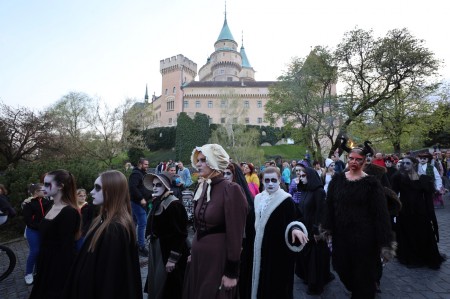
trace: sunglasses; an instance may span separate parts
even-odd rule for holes
[[[100,185],[96,184],[94,184],[94,188],[96,192],[100,192],[102,189],[102,187]]]
[[[224,171],[223,173],[224,175],[228,175],[228,176],[232,175],[232,172],[228,171]]]
[[[154,186],[153,187],[159,188],[163,186],[163,184],[161,183],[156,183],[152,185]]]
[[[264,180],[265,183],[271,183],[269,182],[275,183],[279,182],[277,181],[279,180],[274,178],[270,179],[267,178],[265,179]]]
[[[51,186],[51,183],[45,182],[44,183],[44,187],[48,187],[47,188]]]
[[[304,178],[308,176],[306,174],[302,174],[301,173],[300,177]]]

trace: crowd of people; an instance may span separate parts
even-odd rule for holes
[[[375,153],[369,141],[356,148],[348,148],[344,139],[342,149],[345,153],[346,164],[337,153],[322,162],[311,161],[308,154],[303,160],[269,161],[259,168],[248,162],[234,163],[220,144],[206,144],[192,150],[191,166],[198,174],[198,182],[193,184],[190,170],[181,162],[160,162],[153,173],[148,172],[149,162],[144,157],[140,159],[127,178],[122,172],[111,170],[100,173],[91,192],[77,186],[75,177],[67,170],[53,170],[43,175],[42,181],[29,186],[29,197],[22,202],[26,236],[30,249],[26,264],[25,284],[33,285],[30,298],[142,298],[145,292],[149,298],[209,299],[214,298],[293,298],[294,274],[304,282],[310,295],[319,295],[335,277],[332,268],[354,298],[373,298],[381,289],[380,283],[384,264],[396,255],[399,262],[409,268],[424,267],[437,270],[447,257],[438,251],[439,227],[434,209],[444,207],[443,195],[448,192],[450,175],[450,151],[399,156]],[[192,188],[193,220],[190,224],[183,196],[187,188]],[[139,255],[148,259],[148,275],[143,286],[140,272]],[[0,200],[1,206],[8,191],[0,184]],[[193,236],[188,233],[191,224],[193,228]]]

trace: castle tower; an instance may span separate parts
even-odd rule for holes
[[[242,42],[240,50],[240,52],[242,59],[242,69],[239,77],[244,81],[255,81],[255,72],[252,66],[251,66],[246,54],[243,41],[243,35],[242,38]]]
[[[180,54],[160,61],[160,72],[162,76],[162,86],[160,107],[160,111],[164,112],[168,120],[168,125],[176,125],[177,112],[183,111],[183,96],[181,87],[186,84],[194,80],[197,74],[197,64]]]

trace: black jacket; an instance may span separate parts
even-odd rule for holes
[[[151,191],[144,187],[143,183],[143,179],[146,173],[140,169],[136,167],[135,167],[129,177],[129,187],[130,197],[131,201],[136,202],[134,203],[140,204],[140,201],[143,199],[149,200],[151,196]]]
[[[53,205],[53,201],[52,201],[47,198],[39,198],[37,197],[30,200],[25,200],[22,207],[23,209],[23,218],[28,228],[32,229],[37,230],[39,229],[39,225],[42,220]]]

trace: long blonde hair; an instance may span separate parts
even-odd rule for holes
[[[130,242],[135,243],[135,228],[133,222],[131,211],[130,199],[127,178],[120,172],[115,170],[112,170],[101,173],[100,175],[102,186],[102,191],[104,200],[99,215],[94,220],[87,234],[87,236],[93,233],[93,236],[88,248],[88,252],[93,252],[99,239],[101,236],[111,223],[117,223],[123,226],[127,232],[128,237]],[[99,226],[97,230],[95,232],[96,226]]]

